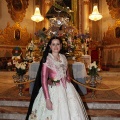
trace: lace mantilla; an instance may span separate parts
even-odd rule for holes
[[[47,60],[45,64],[47,65],[47,67],[56,72],[56,74],[55,79],[60,80],[62,78],[66,77],[67,63],[68,65],[66,57],[64,55],[60,54],[60,58],[61,62],[55,60],[51,53],[50,52],[47,58]]]

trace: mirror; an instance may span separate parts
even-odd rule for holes
[[[15,22],[22,22],[22,21],[24,17],[26,12],[26,8],[28,7],[28,1],[30,0],[6,0],[9,14],[11,15],[11,17],[14,21]]]

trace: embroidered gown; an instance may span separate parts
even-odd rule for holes
[[[60,61],[56,61],[50,52],[47,58],[46,63],[43,64],[41,76],[42,83],[42,87],[41,87],[37,96],[35,100],[32,108],[32,112],[29,117],[29,120],[88,120],[88,117],[82,101],[76,90],[70,81],[70,79],[67,70],[67,60],[65,56],[61,54],[60,55]],[[50,99],[52,103],[53,110],[48,110],[46,107],[46,100],[44,99]],[[51,82],[53,81],[59,81],[57,82]]]

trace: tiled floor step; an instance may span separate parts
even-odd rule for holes
[[[86,103],[84,99],[83,102],[86,106],[87,104],[87,108],[92,109],[120,109],[120,100],[118,101],[98,101],[96,100],[95,102],[95,100],[91,102],[92,101],[87,101]],[[17,100],[19,101],[5,100],[0,100],[0,106],[8,106],[23,107],[28,107],[29,105],[29,101],[23,101]]]
[[[19,101],[5,100],[0,100],[0,106],[9,106],[22,107],[28,107],[29,105],[29,101]]]
[[[114,117],[120,117],[120,110],[116,109],[118,110],[113,109],[115,110],[110,109],[112,110],[98,109],[89,109],[91,110],[87,110],[88,115],[92,117],[101,117],[99,116],[106,117],[106,116],[109,117],[107,116]],[[0,106],[0,114],[19,114],[23,115],[21,114],[26,115],[27,111],[28,108],[26,107],[15,107],[11,106],[11,107],[6,106],[2,106],[1,108]]]
[[[28,109],[27,107],[20,107],[6,106],[0,106],[0,113],[14,113],[18,114],[16,113],[22,114],[26,114]]]
[[[114,103],[116,102],[105,102],[107,103],[103,102],[105,103],[101,102],[93,102],[89,103],[86,103],[89,110],[90,109],[107,109],[105,110],[113,109],[120,110],[120,102],[116,103],[118,102]]]
[[[27,111],[28,108],[26,107],[16,107],[10,106],[12,107],[7,106],[4,106],[0,107],[0,120],[25,120],[26,115]]]
[[[25,120],[26,115],[22,114],[15,114],[9,113],[11,114],[5,113],[1,114],[0,115],[0,120]]]
[[[92,117],[88,120],[120,120],[120,118],[116,117]]]
[[[99,72],[99,75],[103,77],[105,76],[109,76],[107,77],[112,76],[120,76],[120,73],[119,75],[120,71],[119,69],[119,72],[117,72],[109,71]]]
[[[88,115],[92,117],[98,117],[103,116],[101,117],[105,116],[104,117],[106,116],[109,117],[107,116],[112,117],[120,117],[120,110],[114,110],[116,109],[112,110],[114,109],[110,110],[100,109],[90,109],[92,110],[87,110]]]

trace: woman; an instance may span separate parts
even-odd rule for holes
[[[88,116],[87,115],[81,99],[73,86],[70,80],[70,79],[68,71],[67,61],[66,57],[62,54],[61,55],[62,45],[62,41],[61,39],[57,37],[54,37],[50,39],[47,46],[42,58],[36,79],[34,87],[28,112],[26,119],[27,120],[88,120]],[[38,93],[37,89],[38,90],[37,84],[40,88],[40,73],[41,75],[41,80],[42,86],[39,91]]]

